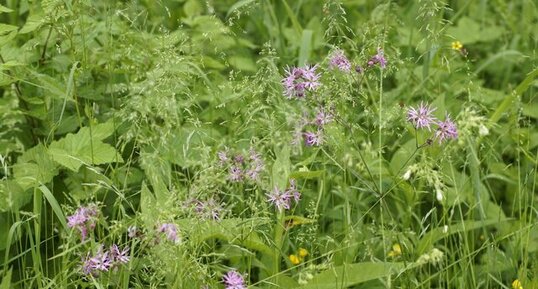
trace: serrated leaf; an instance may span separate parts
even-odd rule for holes
[[[54,142],[49,146],[48,151],[54,160],[61,165],[76,172],[83,164],[92,165],[97,165],[115,162],[123,162],[121,155],[117,152],[115,148],[101,141],[112,134],[114,130],[114,125],[110,122],[101,124],[95,125],[92,127],[86,127],[82,128],[75,134],[68,134],[63,138]]]

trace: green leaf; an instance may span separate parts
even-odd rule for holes
[[[4,272],[4,276],[1,283],[0,284],[0,289],[7,289],[12,288],[11,285],[11,281],[12,269],[9,269],[5,274]]]
[[[18,27],[16,26],[0,23],[0,35],[2,35],[6,34],[10,32],[18,29]]]
[[[15,181],[21,186],[24,191],[32,187],[36,187],[43,184],[48,183],[59,173],[56,165],[52,159],[47,153],[47,149],[41,144],[39,144],[28,150],[19,158],[17,163],[13,167],[13,173]]]
[[[345,264],[325,271],[318,274],[306,284],[302,286],[293,287],[293,288],[308,289],[324,289],[345,288],[368,281],[377,279],[401,272],[405,268],[403,263],[377,262],[363,262],[361,263]]]
[[[32,193],[31,191],[25,192],[21,186],[17,182],[9,180],[2,180],[0,183],[0,212],[17,212],[20,208],[31,200]]]
[[[6,13],[13,12],[13,10],[2,5],[0,5],[0,13]]]
[[[276,159],[272,167],[272,187],[276,186],[280,189],[286,188],[290,171],[291,162],[290,161],[290,147],[286,145],[280,150],[275,149]]]
[[[40,13],[35,13],[37,14],[30,14],[26,21],[25,25],[23,26],[19,32],[21,34],[29,33],[33,31],[34,31],[40,27],[45,23],[44,19],[44,15]]]
[[[97,165],[115,162],[124,162],[120,155],[115,148],[108,144],[101,142],[113,133],[114,129],[112,122],[107,123],[99,124],[92,127],[86,127],[82,128],[75,134],[68,134],[63,138],[52,143],[49,147],[48,152],[56,162],[63,166],[76,172],[82,164],[91,165]]]
[[[325,170],[308,171],[304,171],[300,170],[302,171],[295,171],[290,173],[289,178],[292,179],[315,179],[323,177]]]
[[[304,29],[302,35],[301,43],[299,52],[298,65],[302,66],[306,65],[310,55],[312,48],[312,40],[313,32],[312,30]]]
[[[485,42],[497,39],[504,33],[504,29],[501,27],[493,25],[488,25],[482,26],[474,20],[468,17],[463,17],[458,21],[457,26],[448,28],[447,33],[452,36],[457,40],[463,43],[464,46],[470,44],[477,42]]]
[[[447,229],[440,227],[433,229],[427,233],[421,238],[417,247],[418,254],[422,254],[431,249],[436,242],[451,235],[456,233],[460,233],[473,230],[507,221],[511,219],[505,219],[501,220],[497,219],[488,219],[490,220],[478,221],[464,221],[456,224],[448,225]]]

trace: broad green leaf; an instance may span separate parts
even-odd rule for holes
[[[0,13],[6,13],[13,12],[13,10],[9,8],[2,5],[0,5]]]
[[[453,27],[449,27],[447,30],[447,34],[451,35],[455,39],[463,43],[464,46],[470,44],[481,41],[485,42],[497,39],[501,36],[504,32],[503,28],[498,26],[492,25],[481,26],[481,25],[471,18],[467,17],[463,17],[458,21],[457,26]]]
[[[401,272],[405,268],[403,263],[377,262],[364,262],[360,263],[346,264],[325,271],[318,274],[305,285],[294,287],[292,288],[309,289],[324,289],[345,288],[368,281],[377,279]]]
[[[300,170],[302,171],[295,171],[290,173],[289,178],[292,179],[315,179],[323,177],[325,170],[308,171],[304,171]]]
[[[32,187],[36,187],[40,185],[48,183],[59,173],[57,166],[52,159],[47,153],[47,149],[41,144],[38,145],[28,150],[19,158],[17,163],[13,167],[13,173],[15,181],[21,186],[24,191]]]
[[[16,26],[0,23],[0,35],[3,35],[8,33],[12,31],[14,31],[18,29],[18,27]]]
[[[54,160],[61,165],[66,167],[77,172],[81,165],[85,164],[90,165],[97,165],[115,162],[124,162],[120,154],[110,145],[101,141],[112,134],[114,130],[114,125],[110,122],[95,125],[91,127],[86,127],[82,128],[75,134],[68,134],[63,138],[54,142],[49,146],[48,151]]]
[[[304,29],[302,33],[302,37],[300,47],[299,53],[298,64],[299,66],[303,66],[307,64],[312,48],[312,41],[313,31],[308,29]]]
[[[275,148],[276,159],[272,167],[272,185],[271,190],[275,186],[279,188],[279,189],[283,189],[287,187],[288,179],[290,172],[291,163],[290,160],[290,147],[286,145],[280,150]]]
[[[31,200],[32,192],[23,190],[23,189],[17,182],[10,180],[2,180],[0,183],[0,212],[15,212],[19,210],[22,206],[26,204]]]
[[[473,230],[507,221],[511,219],[488,219],[490,220],[478,221],[464,221],[459,223],[448,225],[447,229],[440,227],[433,229],[427,233],[421,238],[417,247],[418,254],[422,254],[431,249],[436,242],[451,235],[456,233],[460,233]]]
[[[40,13],[36,13],[34,14],[30,14],[26,21],[25,25],[24,25],[18,33],[23,34],[31,32],[37,29],[42,25],[44,24],[44,15]]]

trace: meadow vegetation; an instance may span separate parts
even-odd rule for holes
[[[121,1],[60,0],[8,0],[0,2],[0,288],[136,288],[235,289],[258,288],[310,289],[361,288],[538,288],[538,80],[538,7],[534,0],[508,1],[427,0],[409,1],[338,0],[143,0]]]

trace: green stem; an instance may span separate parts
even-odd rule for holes
[[[285,215],[284,210],[279,210],[277,214],[277,221],[275,225],[274,232],[274,243],[275,247],[273,263],[273,269],[274,283],[278,285],[278,278],[280,270],[280,261],[282,248],[284,228],[284,219]]]

